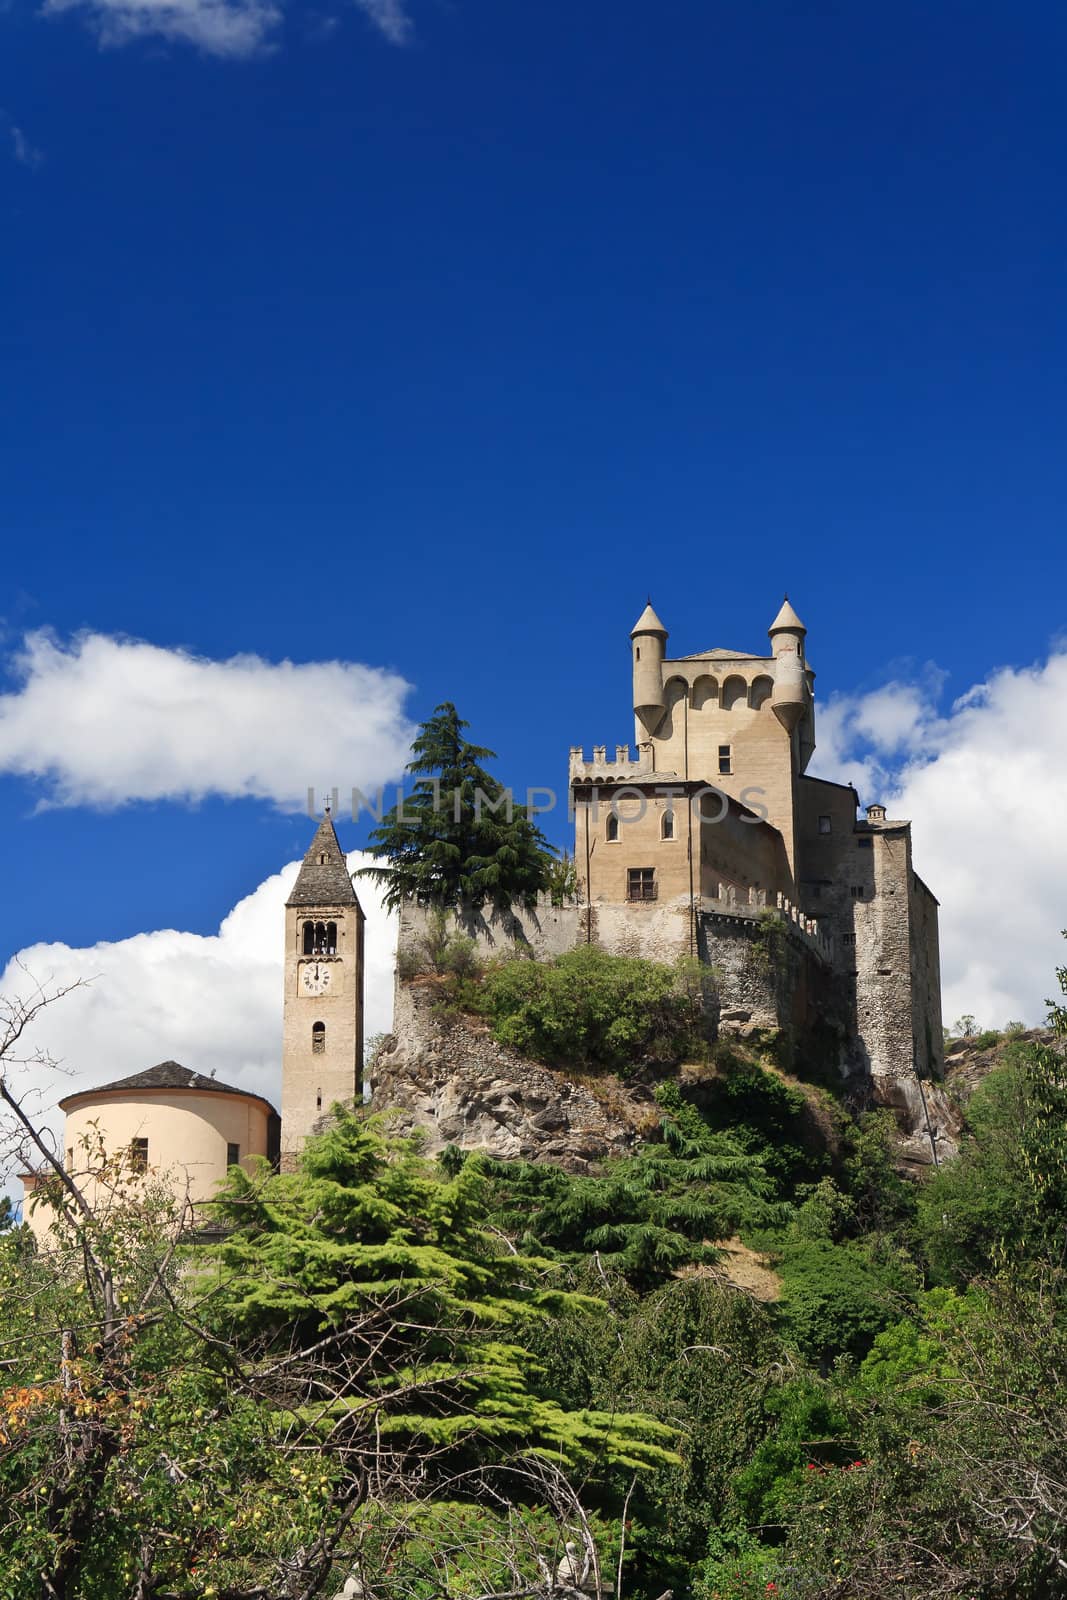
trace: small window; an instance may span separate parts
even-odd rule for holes
[[[862,836],[858,838],[857,843],[859,848],[872,849],[872,839],[868,836]]]
[[[310,921],[303,924],[303,954],[309,955],[313,953],[314,943],[314,925]]]
[[[732,772],[732,765],[731,746],[727,744],[718,746],[718,770],[720,775],[730,775]]]
[[[829,835],[832,831],[832,821],[830,815],[820,815],[818,819],[818,831],[820,835]]]
[[[318,1088],[316,1095],[316,1109],[321,1112],[322,1106],[322,1095],[321,1088]]]
[[[619,834],[619,816],[612,811],[608,816],[606,823],[606,842],[618,842]]]
[[[673,810],[665,810],[662,816],[661,823],[661,838],[664,840],[673,840],[675,837],[675,819]]]
[[[227,1167],[239,1165],[240,1161],[240,1144],[233,1142],[228,1142],[227,1147]]]
[[[627,883],[627,896],[629,901],[650,901],[656,898],[655,868],[628,868]]]
[[[131,1141],[130,1152],[130,1160],[131,1168],[136,1172],[146,1172],[148,1167],[149,1143],[148,1138],[135,1138]]]
[[[853,885],[851,888],[851,895],[853,899],[863,899],[865,894],[864,886],[857,886]]]
[[[328,864],[328,855],[324,853],[319,855],[319,864],[324,865]]]
[[[842,944],[847,947],[855,945],[855,934],[852,932],[846,932],[842,934]]]
[[[324,1053],[325,1049],[325,1038],[326,1034],[325,1025],[321,1022],[317,1022],[313,1025],[312,1032],[312,1047],[313,1053],[318,1054]]]

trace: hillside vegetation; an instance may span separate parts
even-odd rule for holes
[[[101,1600],[292,1600],[342,1592],[389,1600],[590,1592],[700,1600],[936,1600],[1043,1600],[1067,1594],[1062,1528],[1067,1524],[1067,1090],[1062,1053],[1067,1013],[1054,1008],[1048,1035],[1004,1040],[970,1095],[961,1157],[920,1184],[898,1172],[887,1114],[850,1115],[826,1089],[788,1077],[762,1047],[710,1045],[702,1036],[701,974],[582,951],[549,965],[511,961],[483,971],[455,940],[437,951],[440,1004],[474,1008],[501,1037],[546,1060],[643,1081],[658,1125],[632,1156],[580,1174],[447,1151],[431,1162],[386,1119],[343,1111],[290,1175],[232,1173],[215,1209],[215,1238],[172,1251],[172,1204],[98,1156],[113,1204],[90,1219],[58,1191],[64,1249],[41,1256],[24,1228],[0,1240],[0,1298],[7,1330],[0,1412],[0,1596]]]

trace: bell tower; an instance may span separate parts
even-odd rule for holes
[[[291,1167],[304,1142],[336,1101],[349,1104],[361,1098],[363,1039],[364,917],[328,809],[307,851],[285,909],[285,933],[281,1151],[283,1169]]]

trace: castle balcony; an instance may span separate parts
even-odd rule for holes
[[[759,922],[772,913],[777,915],[785,925],[786,934],[807,948],[823,963],[832,966],[833,952],[831,940],[815,919],[807,916],[782,893],[768,892],[756,886],[738,888],[731,884],[721,883],[713,886],[714,893],[700,897],[698,907],[701,914],[717,920]]]
[[[653,771],[651,747],[639,747],[636,759],[631,755],[631,746],[616,745],[613,759],[608,757],[608,746],[593,746],[591,761],[586,758],[583,746],[571,747],[569,758],[569,780],[572,785],[578,783],[623,783],[650,776]]]

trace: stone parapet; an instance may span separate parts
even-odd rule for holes
[[[608,746],[593,746],[591,761],[586,758],[583,746],[571,747],[569,755],[569,778],[571,783],[594,782],[624,782],[650,776],[653,771],[650,747],[639,747],[637,758],[632,757],[630,744],[615,745],[613,758],[608,756]]]

